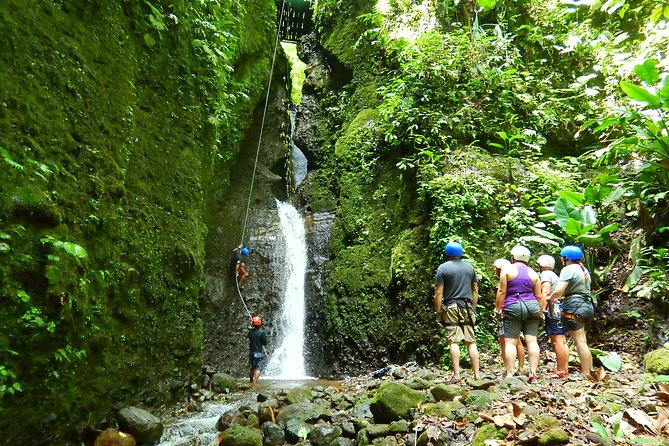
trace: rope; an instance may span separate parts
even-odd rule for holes
[[[249,211],[251,202],[258,162],[262,139],[268,107],[272,81],[278,46],[285,7],[285,0],[282,1],[282,2],[274,48],[271,66],[263,112],[259,136],[254,163],[253,173],[249,192],[240,243],[240,246],[243,246]],[[239,287],[239,283],[236,276],[235,280],[237,291],[241,301],[250,320],[251,318],[251,314],[245,302]]]
[[[270,73],[262,118],[260,131],[255,158],[254,167],[246,210],[240,244],[243,244],[249,212],[253,190],[259,155],[264,129],[270,94],[272,80],[279,40],[285,6],[285,0],[283,0],[279,17],[279,21],[277,27],[277,32],[274,49]]]

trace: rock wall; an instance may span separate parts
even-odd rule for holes
[[[0,5],[0,154],[0,293],[4,299],[0,338],[1,444],[66,444],[66,438],[79,438],[88,420],[95,426],[116,403],[136,402],[151,407],[178,397],[201,372],[204,333],[199,300],[204,288],[205,246],[211,207],[225,205],[226,187],[237,182],[229,169],[265,89],[275,25],[275,6],[273,0],[249,2],[129,1],[116,2],[7,0]]]

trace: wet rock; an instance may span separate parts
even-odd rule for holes
[[[358,400],[353,409],[352,416],[355,418],[372,418],[373,415],[370,408],[371,402],[369,399]]]
[[[263,441],[262,434],[259,430],[243,426],[233,425],[225,431],[224,439],[221,444],[223,446],[262,446]]]
[[[308,440],[312,442],[316,446],[326,446],[336,438],[341,437],[342,433],[341,427],[334,425],[316,425],[308,435]]]
[[[396,379],[405,379],[407,376],[407,372],[406,368],[402,367],[392,367],[390,372],[392,376]]]
[[[498,430],[494,424],[487,424],[480,427],[477,432],[471,444],[473,446],[486,446],[488,440],[494,440],[498,435]]]
[[[398,442],[396,438],[393,436],[385,436],[387,437],[377,438],[372,441],[372,445],[377,446],[398,446]]]
[[[252,413],[248,415],[246,422],[246,426],[249,427],[255,428],[259,428],[260,424],[259,420],[256,414]]]
[[[356,431],[360,431],[361,429],[365,429],[371,424],[369,420],[360,418],[355,418],[353,421]]]
[[[543,434],[538,440],[537,444],[540,446],[549,446],[567,444],[569,441],[569,436],[567,432],[562,429],[558,428],[554,428]]]
[[[309,424],[304,421],[297,419],[290,419],[286,424],[285,432],[286,438],[291,444],[294,444],[301,440],[305,440],[307,438],[313,427],[313,426]]]
[[[235,423],[236,419],[240,416],[239,412],[236,409],[232,409],[225,412],[217,421],[216,425],[216,429],[220,432],[227,430],[231,425]]]
[[[357,432],[356,440],[357,446],[367,446],[370,444],[370,440],[366,429],[362,429]]]
[[[342,437],[338,437],[336,438],[330,442],[329,446],[353,446],[353,442],[351,439]]]
[[[669,349],[663,348],[647,353],[644,358],[644,364],[647,371],[651,373],[655,373],[665,375],[669,375]]]
[[[95,441],[94,446],[135,446],[136,442],[134,438],[129,434],[124,433],[112,428],[109,428],[104,431],[97,437]]]
[[[268,421],[272,421],[272,422],[276,421],[276,415],[278,412],[278,402],[275,400],[268,400],[262,403],[261,403],[258,410],[258,414],[260,422],[263,423]]]
[[[455,397],[462,395],[466,391],[465,387],[455,384],[446,385],[444,384],[440,384],[435,386],[430,389],[430,392],[436,401],[451,401],[455,399]]]
[[[514,377],[510,377],[505,379],[499,384],[499,388],[507,390],[512,394],[517,393],[521,391],[526,390],[527,386],[523,381],[518,378]]]
[[[212,376],[211,381],[212,389],[217,392],[222,393],[229,393],[237,390],[238,386],[238,380],[232,376],[224,373],[217,373]]]
[[[373,413],[375,421],[382,423],[396,421],[403,418],[409,418],[411,409],[415,408],[419,402],[423,401],[424,395],[420,392],[398,383],[390,382],[382,385],[376,392],[370,406],[371,412]]]
[[[342,431],[344,436],[351,438],[355,437],[356,431],[355,427],[352,421],[343,421],[341,424]]]
[[[278,424],[270,422],[267,422],[262,424],[263,440],[263,446],[278,446],[284,444],[286,440],[285,432],[283,427]]]
[[[322,419],[328,421],[331,419],[331,412],[323,406],[319,404],[310,402],[304,402],[285,406],[280,411],[277,420],[280,423],[285,423],[290,419],[298,419],[302,421],[310,422],[310,421],[314,422],[319,419]]]
[[[497,382],[493,380],[473,380],[469,382],[469,384],[473,389],[483,390],[487,390],[491,387],[497,384]]]
[[[539,431],[540,430],[545,429],[550,427],[557,426],[559,423],[557,418],[551,415],[545,414],[540,414],[535,417],[533,423]]]
[[[122,431],[129,433],[141,444],[155,444],[159,441],[164,429],[163,425],[159,419],[150,413],[142,409],[133,406],[121,409],[118,413],[117,417],[119,426]]]
[[[610,441],[602,437],[596,433],[594,432],[587,432],[585,435],[586,439],[590,442],[596,444],[606,446],[610,446]]]
[[[312,401],[312,390],[306,387],[300,387],[289,390],[284,398],[289,405],[307,401]]]

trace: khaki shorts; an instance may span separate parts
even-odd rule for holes
[[[444,322],[446,336],[450,343],[460,343],[461,341],[470,342],[475,342],[475,333],[474,326],[476,322],[476,315],[472,308],[468,307],[460,307],[456,305],[451,305],[443,310],[440,314],[440,319]]]

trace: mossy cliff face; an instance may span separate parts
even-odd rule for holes
[[[496,338],[492,315],[494,284],[492,262],[525,236],[536,221],[533,209],[560,188],[576,183],[558,162],[549,158],[500,156],[480,145],[479,138],[492,138],[498,130],[508,127],[532,129],[527,135],[548,134],[553,128],[574,129],[573,116],[556,109],[544,99],[528,105],[534,86],[514,76],[491,80],[492,72],[497,73],[495,53],[499,42],[473,39],[461,26],[446,32],[438,11],[432,11],[431,2],[392,2],[387,11],[372,8],[368,2],[340,2],[326,0],[318,3],[314,18],[327,56],[344,64],[351,74],[343,89],[306,94],[303,102],[311,113],[309,135],[300,135],[313,168],[304,189],[315,209],[332,209],[336,214],[331,240],[331,253],[326,292],[318,312],[324,326],[323,342],[330,358],[329,373],[336,375],[366,372],[371,368],[405,361],[444,362],[445,341],[439,341],[440,328],[432,313],[432,284],[436,267],[445,260],[442,247],[453,238],[465,244],[465,257],[479,272],[482,293],[477,334],[482,349],[495,348]],[[574,137],[568,130],[550,137],[564,145]],[[525,67],[539,78],[544,66]],[[537,253],[547,247],[525,241]],[[528,143],[545,143],[548,138],[536,138]],[[550,123],[556,113],[565,119]],[[341,83],[334,71],[332,85]],[[534,202],[528,199],[527,190],[533,191]],[[468,59],[477,56],[475,69]],[[560,102],[574,108],[577,103]]]
[[[235,155],[267,78],[275,10],[274,1],[172,2],[50,2],[9,0],[0,5],[0,149],[0,242],[0,293],[3,299],[0,340],[2,403],[0,426],[3,444],[60,444],[64,433],[72,437],[87,419],[96,424],[115,402],[157,404],[173,398],[200,372],[203,334],[198,299],[203,289],[203,271],[208,207],[229,183],[229,162]]]

